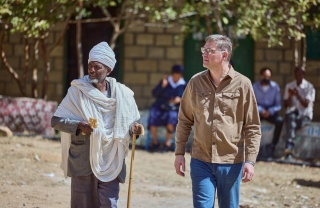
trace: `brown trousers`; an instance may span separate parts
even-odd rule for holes
[[[117,208],[117,203],[119,196],[120,187],[119,185],[119,181],[117,178],[112,181],[108,182],[103,182],[97,179],[94,175],[95,174],[91,174],[87,176],[77,176],[71,178],[71,208]]]

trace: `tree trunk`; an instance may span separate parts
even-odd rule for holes
[[[301,50],[300,59],[301,65],[304,69],[306,66],[306,49],[307,51],[306,37],[302,37],[301,42]]]
[[[42,89],[42,93],[41,98],[45,99],[46,101],[47,97],[48,80],[48,76],[50,71],[51,64],[50,66],[50,61],[48,61],[48,57],[47,55],[48,53],[46,45],[44,39],[41,39],[40,41],[41,45],[43,60],[44,68],[43,72]]]
[[[299,64],[299,53],[298,50],[299,52],[298,47],[298,42],[295,38],[294,41],[294,60],[295,66],[296,68]]]
[[[39,53],[39,48],[38,50],[39,44],[39,40],[36,40],[34,47],[34,63],[32,73],[32,77],[31,90],[32,98],[38,98],[38,91],[37,87],[38,75],[38,69]]]
[[[114,28],[110,42],[110,46],[114,51],[114,49],[116,45],[117,38],[119,37],[120,33],[119,29],[120,27],[120,22],[116,21],[118,22],[114,25],[113,24]]]
[[[29,41],[26,37],[24,40],[25,41],[24,48],[24,52],[25,60],[24,69],[22,74],[22,78],[21,80],[22,84],[26,89],[27,77],[29,71],[30,57],[30,46]]]
[[[82,1],[79,1],[79,10],[80,12],[78,14],[76,26],[76,37],[77,53],[77,57],[78,73],[78,77],[81,78],[84,76],[83,58],[82,47],[82,43],[81,39],[82,35],[82,29],[81,18],[82,20],[81,11],[83,6]]]
[[[213,34],[212,26],[210,25],[212,25],[211,18],[207,15],[206,14],[205,19],[206,23],[207,35],[209,35]]]
[[[214,9],[213,8],[214,12],[214,16],[216,21],[216,27],[217,33],[222,34],[224,34],[224,32],[222,24],[220,11],[219,8],[218,10],[220,1],[216,0],[212,2],[212,5]],[[207,34],[209,35],[213,34],[211,33]]]

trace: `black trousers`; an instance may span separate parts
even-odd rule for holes
[[[281,132],[282,127],[283,123],[283,118],[277,113],[275,113],[275,114],[271,116],[268,118],[264,118],[260,117],[260,120],[265,120],[269,122],[274,124],[275,126],[275,128],[273,136],[272,144],[274,147],[278,143]]]

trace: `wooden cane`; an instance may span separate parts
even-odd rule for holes
[[[130,208],[131,192],[132,176],[133,169],[134,155],[135,151],[136,135],[134,134],[133,133],[132,146],[131,160],[130,167],[130,173],[129,180],[128,195],[127,204],[127,208]]]
[[[132,177],[133,169],[134,159],[135,151],[136,139],[136,135],[134,134],[133,133],[132,146],[131,160],[130,167],[130,173],[129,180],[128,195],[127,204],[127,208],[130,208],[131,192]],[[141,135],[144,135],[144,130],[142,127],[142,131]]]

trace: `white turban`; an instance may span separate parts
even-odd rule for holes
[[[101,63],[107,66],[108,66],[112,71],[116,63],[115,55],[113,51],[110,47],[107,42],[102,42],[96,45],[90,50],[89,55],[88,63],[94,61],[100,62]]]

